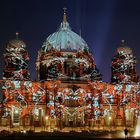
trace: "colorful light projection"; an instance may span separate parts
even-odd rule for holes
[[[90,88],[90,90],[84,89],[79,89],[74,92],[72,89],[68,88],[58,88],[60,86],[57,86],[57,90],[54,93],[54,86],[52,85],[53,88],[49,91],[48,90],[48,95],[50,100],[48,104],[48,108],[50,109],[51,116],[54,117],[62,118],[64,115],[64,110],[68,110],[68,108],[72,106],[76,108],[76,107],[80,107],[84,106],[84,111],[86,118],[91,119],[93,118],[98,119],[99,116],[105,116],[111,111],[117,112],[121,114],[118,109],[114,110],[113,106],[115,105],[117,108],[121,108],[125,107],[127,109],[132,109],[137,110],[139,107],[140,100],[138,99],[140,98],[139,89],[140,87],[136,85],[115,85],[97,82],[96,83],[92,82],[89,82]],[[107,106],[106,108],[103,106]]]
[[[20,116],[24,116],[26,114],[33,113],[33,114],[35,113],[35,109],[39,107],[37,105],[40,103],[45,103],[45,91],[42,86],[41,83],[37,82],[25,81],[13,81],[7,80],[7,81],[3,83],[3,98],[4,96],[3,104],[5,112],[3,116],[4,117],[11,114],[9,114],[12,107],[16,107],[20,110],[22,115]]]
[[[134,58],[133,53],[131,49],[127,47],[121,47],[117,49],[117,53],[116,54],[112,60],[112,80],[111,78],[112,83],[127,83],[138,82],[138,75],[136,73],[136,61],[137,63],[135,56]]]
[[[51,52],[45,54],[44,52],[39,52],[38,59],[36,65],[38,70],[39,80],[53,79],[57,79],[61,80],[61,78],[69,79],[74,80],[79,80],[88,79],[94,81],[100,81],[102,80],[101,75],[94,62],[90,53],[86,53],[86,55],[84,52],[72,53],[55,52],[51,53]]]
[[[3,79],[16,80],[28,80],[30,76],[29,77],[28,67],[28,63],[29,59],[28,52],[26,50],[26,46],[24,42],[18,39],[14,39],[16,40],[12,40],[7,44],[6,51],[4,55],[5,65],[3,75]]]
[[[67,88],[63,87],[61,81],[55,81],[51,81],[43,82],[19,81],[6,81],[3,86],[3,93],[4,97],[3,106],[3,113],[4,111],[3,117],[7,117],[10,113],[11,109],[15,106],[15,107],[19,108],[22,117],[26,115],[31,113],[37,115],[36,113],[40,103],[46,104],[46,115],[52,118],[56,118],[63,119],[64,117],[64,112],[66,111],[68,112],[70,107],[78,108],[75,111],[80,113],[80,111],[84,112],[85,118],[88,119],[97,119],[101,116],[105,117],[109,112],[113,112],[116,114],[124,115],[123,114],[122,110],[128,111],[129,110],[134,110],[136,117],[140,112],[139,108],[140,104],[140,85],[128,85],[120,84],[115,85],[99,82],[88,82],[88,88],[83,89],[81,87],[77,89]]]
[[[92,99],[92,98],[93,94],[95,97],[93,99],[95,99],[93,106],[95,107],[97,107],[93,110],[99,112],[99,114],[104,116],[107,115],[108,112],[112,111],[118,113],[122,114],[121,113],[119,109],[120,108],[127,109],[131,109],[139,111],[140,100],[140,92],[139,94],[140,86],[138,85],[123,85],[125,84],[118,85],[114,85],[105,83],[101,83],[95,82],[97,83],[89,82],[90,85],[92,89],[92,94],[90,94],[89,99]],[[114,110],[113,105],[117,106],[116,110]],[[97,114],[96,117],[98,116]]]

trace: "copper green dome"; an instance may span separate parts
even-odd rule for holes
[[[66,15],[64,12],[64,17],[63,21],[60,26],[58,30],[47,37],[47,38],[44,42],[42,46],[42,51],[46,52],[52,50],[50,49],[54,49],[58,51],[72,51],[83,50],[88,47],[87,43],[81,38],[81,36],[72,31],[69,25],[69,24],[66,19]]]

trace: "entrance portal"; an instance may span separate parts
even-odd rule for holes
[[[68,107],[70,108],[67,107],[65,111],[65,126],[70,127],[76,127],[83,126],[84,118],[83,110],[82,112],[80,112],[77,110],[80,108],[76,108]]]
[[[74,125],[73,121],[69,121],[69,127],[73,127]]]

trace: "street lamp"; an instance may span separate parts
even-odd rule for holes
[[[19,112],[17,108],[15,111],[15,114],[18,114]]]
[[[49,117],[47,116],[45,117],[47,130],[48,130],[48,121]]]
[[[110,115],[109,120],[111,120],[112,119]]]
[[[111,128],[111,121],[112,117],[110,115],[109,117],[109,131]]]
[[[48,120],[48,116],[45,117],[46,121]]]

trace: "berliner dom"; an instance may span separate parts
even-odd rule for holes
[[[129,127],[129,130],[134,130],[139,118],[140,112],[139,108],[140,100],[140,94],[139,78],[136,69],[136,58],[130,48],[125,45],[124,41],[122,41],[120,47],[118,47],[112,60],[111,68],[112,72],[111,82],[106,82],[102,81],[102,76],[90,51],[90,48],[81,36],[74,32],[72,30],[67,20],[66,11],[64,11],[63,19],[57,31],[49,35],[44,42],[38,53],[36,62],[37,80],[31,80],[28,68],[28,64],[29,58],[25,43],[18,37],[17,39],[9,41],[6,47],[6,50],[4,54],[5,64],[3,71],[3,78],[0,83],[2,90],[3,99],[1,103],[0,114],[0,125],[4,128],[9,127],[11,131],[18,130],[22,130],[45,131],[53,132],[54,131],[60,131],[65,132],[73,130],[73,131],[92,130],[107,130],[112,129],[117,130],[121,130],[125,127]]]

